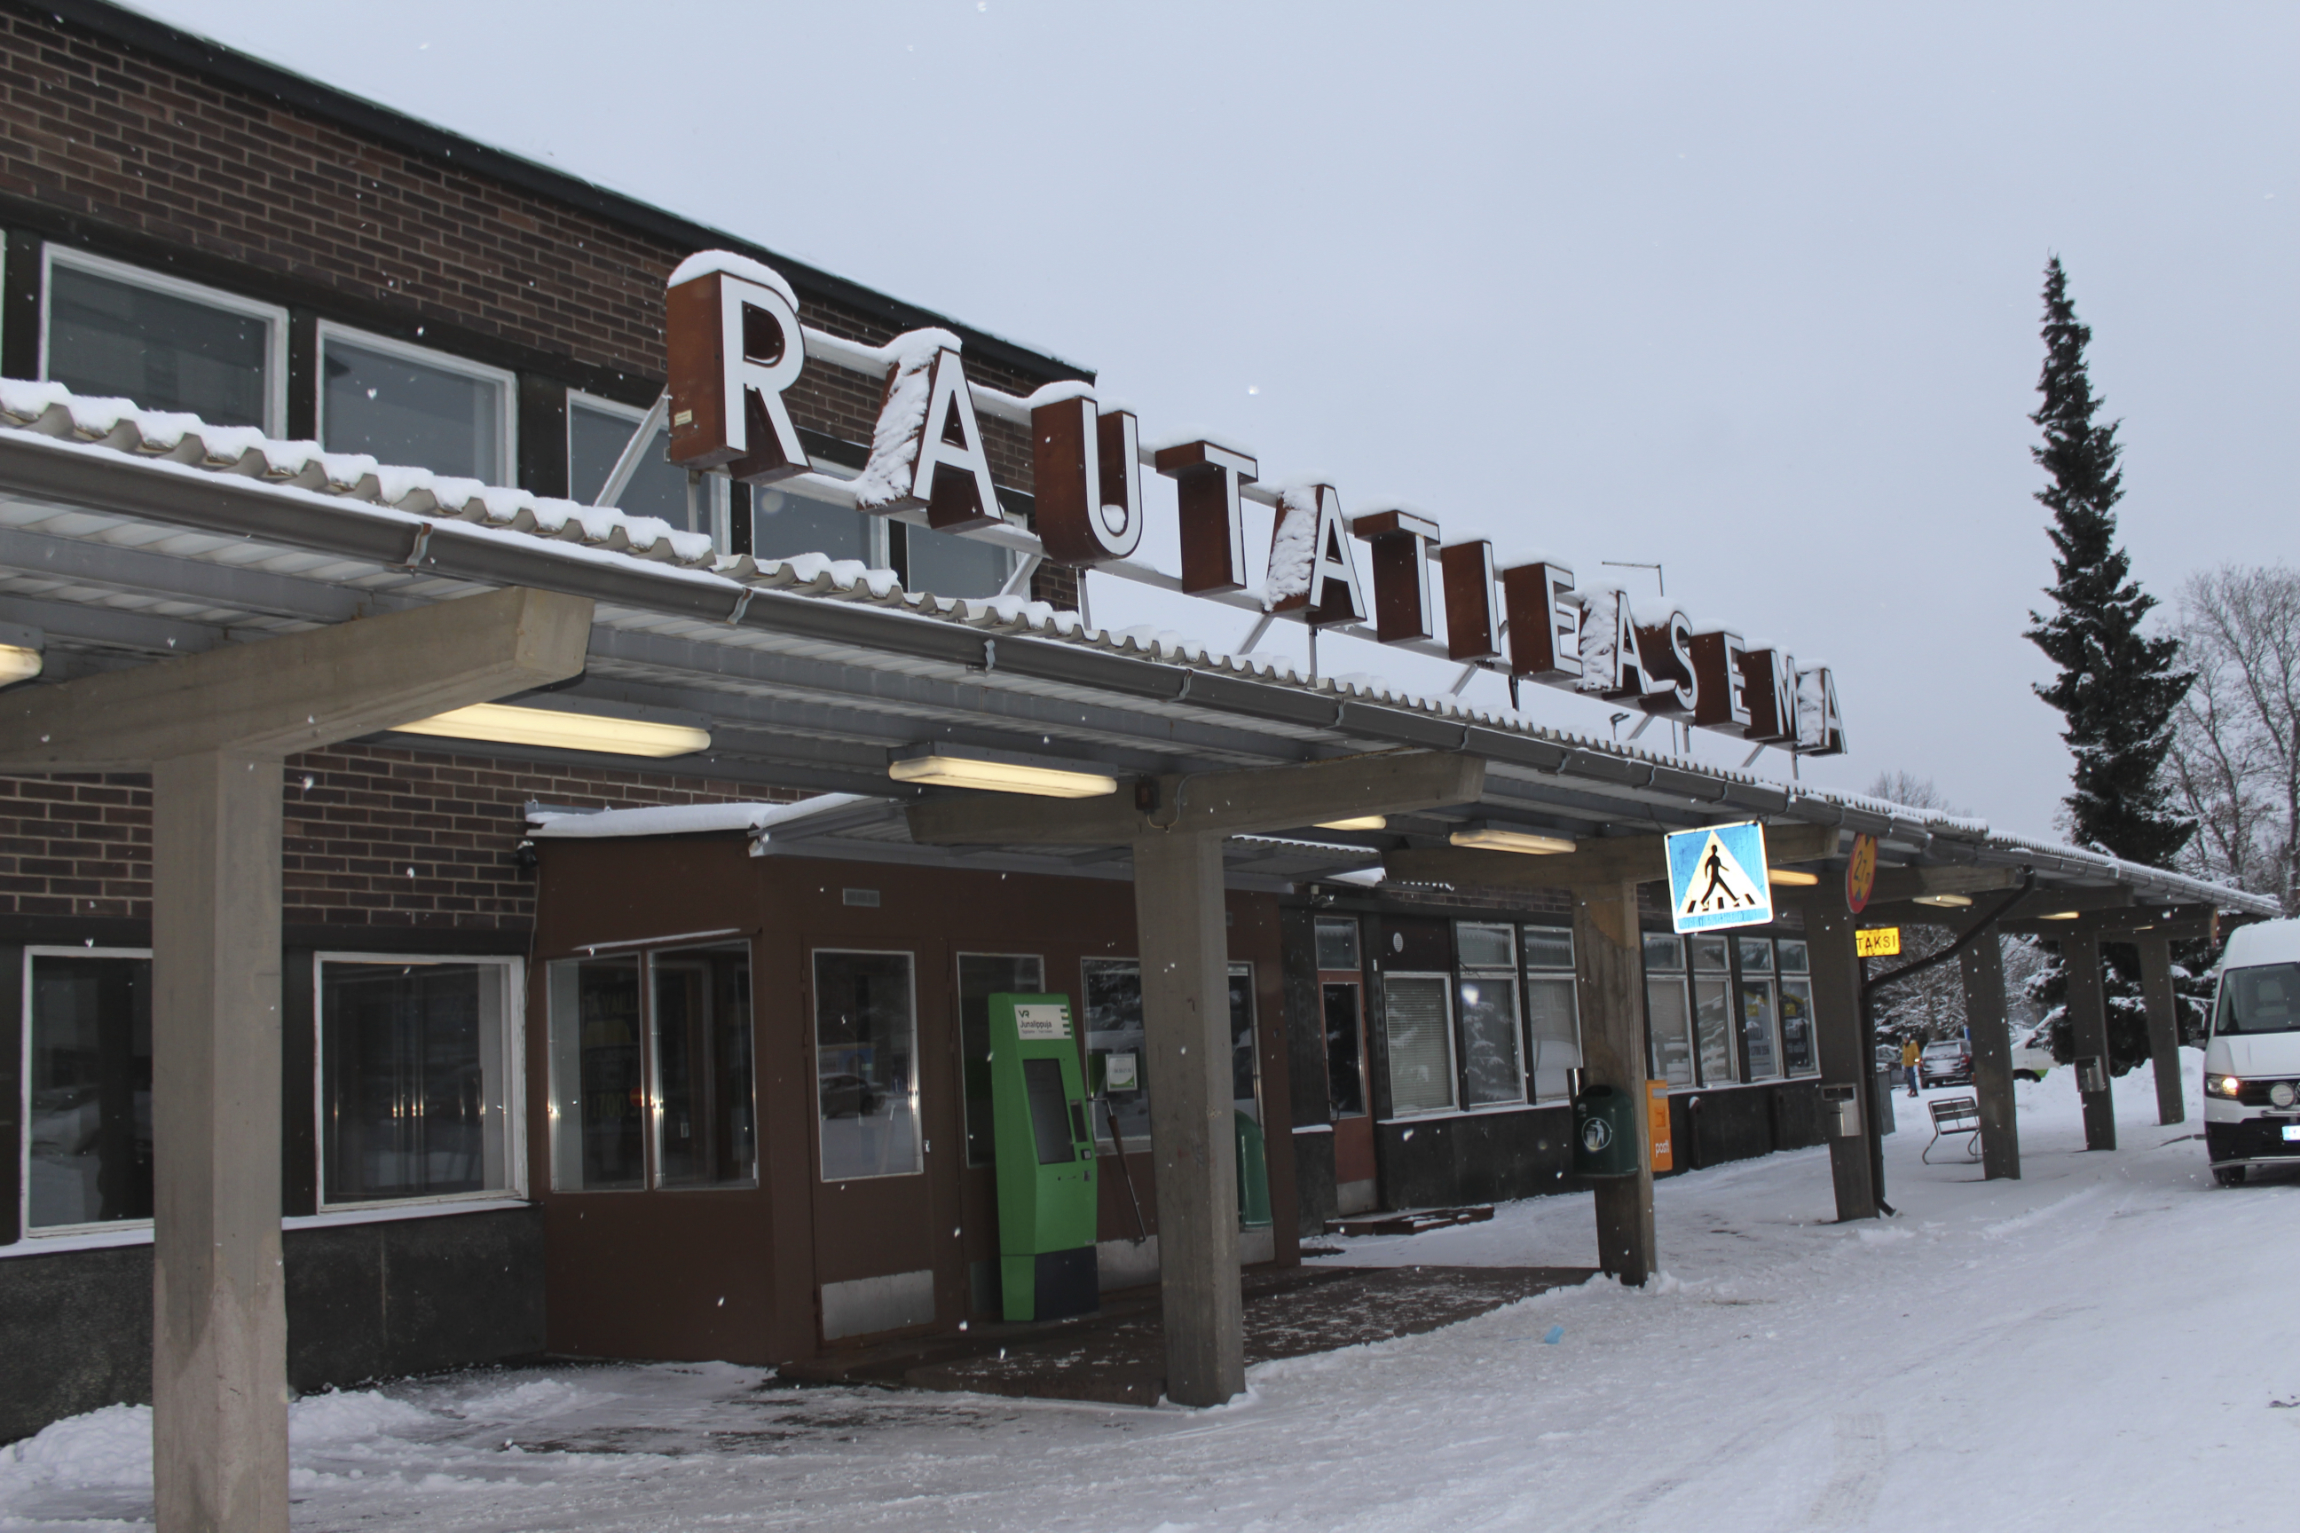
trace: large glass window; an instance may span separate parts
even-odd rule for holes
[[[1452,975],[1390,973],[1383,976],[1384,1026],[1393,1114],[1401,1116],[1447,1109],[1455,1106],[1455,1077],[1449,997]]]
[[[558,962],[549,967],[554,1185],[561,1190],[635,1189],[645,1185],[644,1078],[639,956],[625,955]]]
[[[1256,1035],[1253,969],[1251,963],[1235,962],[1228,965],[1228,1005],[1230,1017],[1234,1109],[1261,1123],[1262,1113],[1259,1092],[1259,1052]]]
[[[212,424],[256,427],[277,435],[283,428],[286,310],[52,245],[46,250],[42,375],[84,395],[126,397],[147,410],[191,412]]]
[[[27,1232],[150,1219],[153,1213],[151,964],[147,954],[82,949],[60,954],[33,949],[26,955],[28,1100],[25,1226]]]
[[[756,1139],[749,946],[740,943],[653,953],[649,960],[651,975],[656,1181],[661,1187],[746,1185],[755,1179]]]
[[[631,1190],[647,1187],[742,1187],[756,1183],[757,1135],[749,947],[741,942],[559,961],[548,967],[553,1183],[560,1190]]]
[[[1695,1085],[1690,1012],[1681,938],[1668,934],[1646,933],[1643,942],[1650,1062],[1655,1077],[1676,1088]]]
[[[1733,1057],[1731,989],[1725,938],[1694,936],[1685,940],[1691,959],[1695,1038],[1702,1086],[1715,1086],[1733,1083],[1737,1078]]]
[[[569,498],[587,504],[594,503],[648,412],[570,390],[567,401]],[[689,525],[687,471],[667,461],[668,430],[666,424],[648,441],[633,475],[614,504],[628,515],[657,517],[680,529],[706,531]]]
[[[1775,943],[1778,955],[1780,1024],[1785,1072],[1792,1077],[1819,1074],[1819,1064],[1807,946],[1804,942],[1784,939]]]
[[[816,498],[790,486],[752,487],[752,551],[758,560],[783,559],[814,552],[835,560],[858,561],[873,567],[884,567],[887,561],[879,550],[878,537],[884,530],[875,519],[836,502]]]
[[[1530,926],[1523,928],[1523,947],[1527,972],[1526,1000],[1535,1102],[1565,1099],[1570,1093],[1570,1072],[1582,1067],[1571,929]]]
[[[918,1173],[923,1168],[916,1058],[915,988],[911,953],[819,950],[814,955],[816,1056],[822,1178],[829,1181]]]
[[[320,955],[317,964],[320,1184],[322,1205],[516,1191],[518,1179],[514,1162],[516,1050],[514,961],[399,959]]]
[[[1515,928],[1507,924],[1463,923],[1456,925],[1457,954],[1461,970],[1456,993],[1465,1098],[1468,1107],[1524,1103],[1526,1086],[1518,1014]]]
[[[1743,1055],[1751,1082],[1772,1079],[1782,1074],[1776,1031],[1777,1017],[1770,939],[1741,937],[1737,942],[1741,973],[1740,987]]]
[[[1093,1099],[1097,1143],[1111,1144],[1113,1124],[1129,1155],[1148,1148],[1151,1140],[1150,1100],[1145,1065],[1146,1037],[1139,961],[1130,959],[1083,959],[1082,974],[1086,1003],[1087,1088]],[[1234,1108],[1261,1122],[1252,964],[1231,963],[1227,975]]]
[[[961,954],[957,958],[967,1164],[977,1166],[993,1164],[995,1145],[988,998],[995,993],[1036,994],[1044,991],[1043,960],[1037,955]]]
[[[367,453],[387,464],[419,466],[438,474],[476,479],[488,484],[507,484],[511,462],[513,374],[431,350],[322,323],[320,330],[320,439],[329,452]]]
[[[1358,921],[1350,918],[1319,918],[1314,923],[1315,956],[1320,975],[1321,1005],[1329,1084],[1329,1107],[1334,1118],[1361,1116],[1367,1111],[1364,1088],[1362,991]]]
[[[1082,962],[1088,1091],[1095,1094],[1095,1126],[1098,1143],[1112,1143],[1113,1130],[1130,1154],[1149,1147],[1149,1102],[1144,1065],[1146,1039],[1139,963],[1132,959],[1087,959]]]
[[[1012,570],[1011,559],[1006,549],[986,542],[906,524],[897,535],[907,538],[904,588],[945,597],[985,598],[998,595]]]

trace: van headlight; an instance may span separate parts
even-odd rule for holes
[[[2224,1075],[2207,1076],[2206,1088],[2208,1093],[2232,1099],[2238,1095],[2242,1083],[2237,1077]]]

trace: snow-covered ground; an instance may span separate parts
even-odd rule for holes
[[[1427,1335],[1255,1368],[1250,1398],[1214,1412],[1152,1411],[949,1395],[782,1388],[759,1370],[717,1365],[495,1371],[301,1400],[293,1410],[296,1527],[463,1530],[748,1528],[1089,1530],[1470,1528],[1771,1530],[1801,1528],[2052,1530],[2285,1525],[2300,1481],[2300,1174],[2214,1188],[2193,1128],[2157,1128],[2146,1073],[2118,1082],[2121,1151],[2085,1155],[2069,1071],[2020,1088],[2025,1180],[1987,1185],[1961,1157],[1925,1168],[1922,1104],[1898,1095],[1900,1132],[1886,1141],[1896,1221],[1835,1227],[1824,1151],[1739,1163],[1662,1183],[1657,1214],[1667,1277],[1636,1293],[1599,1280]],[[122,1406],[65,1422],[0,1454],[0,1529],[45,1528],[149,1517],[149,1413]],[[1564,1197],[1506,1206],[1489,1225],[1347,1243],[1349,1262],[1588,1263],[1594,1241],[1587,1198]]]

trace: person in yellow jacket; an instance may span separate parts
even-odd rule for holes
[[[1912,1036],[1904,1040],[1901,1051],[1901,1059],[1908,1095],[1915,1098],[1919,1095],[1919,1064],[1923,1046]]]

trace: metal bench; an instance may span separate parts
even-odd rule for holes
[[[1959,1134],[1968,1135],[1966,1149],[1970,1158],[1979,1159],[1981,1152],[1981,1120],[1977,1100],[1973,1095],[1931,1101],[1928,1105],[1934,1130],[1932,1139],[1921,1153],[1920,1160],[1929,1165],[1929,1150],[1944,1137]]]

